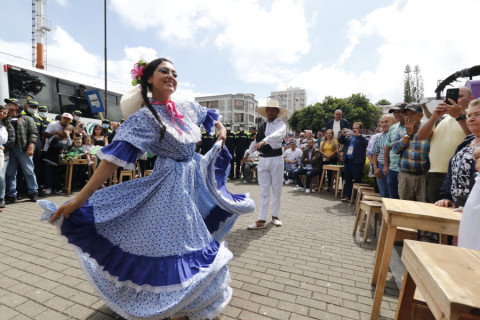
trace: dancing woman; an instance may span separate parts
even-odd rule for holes
[[[232,253],[223,245],[223,238],[233,225],[238,215],[254,211],[254,204],[247,194],[230,194],[225,186],[228,165],[231,157],[223,146],[227,132],[218,119],[218,112],[190,102],[173,103],[170,98],[177,88],[176,70],[169,60],[161,58],[147,64],[141,60],[132,72],[141,86],[122,98],[122,111],[126,120],[118,129],[113,142],[96,153],[103,160],[86,186],[70,201],[58,208],[52,202],[38,201],[44,209],[44,218],[56,223],[61,233],[74,247],[84,271],[97,293],[115,312],[127,319],[157,319],[185,317],[192,319],[214,319],[229,302],[232,292],[227,264],[232,258]],[[142,154],[147,150],[158,155],[152,175],[97,190],[102,183],[120,166],[132,171],[138,155]],[[194,153],[195,143],[200,140],[200,124],[210,131],[215,125],[219,139],[210,152],[204,156]]]

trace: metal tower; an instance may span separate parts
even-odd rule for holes
[[[45,18],[45,12],[46,0],[32,0],[32,65],[40,69],[45,69],[46,56],[47,50],[46,41],[47,43],[47,32],[51,30],[50,25],[51,25],[50,21]]]

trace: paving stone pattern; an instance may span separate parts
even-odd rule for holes
[[[349,205],[334,199],[332,194],[327,192],[306,194],[293,191],[293,186],[283,186],[281,219],[284,227],[274,227],[271,223],[263,230],[246,230],[246,226],[256,220],[256,213],[240,217],[227,238],[228,246],[235,256],[230,266],[234,296],[230,303],[220,316],[222,320],[238,319],[253,320],[271,319],[288,320],[321,319],[369,319],[375,289],[370,284],[377,240],[370,240],[365,245],[361,240],[362,233],[357,233],[357,238],[351,235],[354,220],[353,211]],[[62,241],[54,227],[44,222],[39,222],[40,211],[36,204],[28,201],[21,201],[6,207],[0,215],[0,320],[38,319],[47,320],[82,319],[97,320],[121,319],[99,299],[84,277],[72,249]],[[399,292],[389,272],[385,295],[382,303],[380,319],[393,319]],[[238,181],[228,182],[231,192],[249,192],[253,199],[258,200],[259,188],[256,184],[245,185]],[[51,196],[50,200],[60,204],[68,200],[70,196]]]

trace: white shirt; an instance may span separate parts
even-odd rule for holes
[[[298,148],[294,149],[296,150],[294,151],[290,148],[284,152],[283,156],[286,160],[291,161],[295,160],[297,165],[301,163],[302,151]]]
[[[0,153],[2,149],[3,151],[4,149],[3,144],[7,143],[8,139],[8,133],[5,126],[1,125],[0,126]]]
[[[334,133],[334,137],[335,136],[341,131],[340,122],[341,121],[338,121],[334,120],[333,124],[333,128],[332,128]]]
[[[45,130],[46,133],[50,133],[58,131],[64,131],[64,128],[60,125],[58,121],[56,121],[48,124],[47,128]],[[51,140],[56,136],[54,135],[48,138],[47,138],[43,149],[44,151],[48,151],[50,144]]]
[[[281,149],[283,140],[286,134],[286,125],[282,120],[278,118],[271,122],[266,122],[265,137],[262,141],[270,145],[272,149]],[[254,149],[253,148],[258,143],[254,140],[249,149],[247,153],[253,153]]]

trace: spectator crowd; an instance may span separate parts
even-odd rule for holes
[[[40,196],[65,193],[65,184],[66,164],[77,159],[86,159],[86,165],[74,165],[72,183],[74,188],[82,188],[86,182],[89,165],[95,167],[97,160],[94,154],[98,148],[111,142],[120,123],[103,120],[101,125],[95,126],[90,136],[87,132],[87,128],[81,117],[83,113],[78,109],[71,114],[66,112],[53,119],[49,118],[48,107],[40,105],[34,100],[28,98],[23,104],[16,98],[4,99],[5,105],[0,106],[0,209],[27,196],[32,201],[36,201]]]
[[[475,183],[475,163],[480,153],[480,99],[475,100],[470,89],[466,87],[460,87],[457,101],[450,100],[439,103],[431,113],[425,114],[426,106],[419,103],[397,103],[378,122],[377,134],[369,136],[364,134],[363,124],[355,119],[344,119],[341,110],[336,110],[333,116],[320,131],[315,133],[310,130],[288,133],[284,140],[284,184],[296,184],[295,191],[311,193],[313,178],[321,176],[323,165],[343,165],[342,177],[345,183],[342,201],[349,201],[353,184],[364,180],[366,171],[375,178],[378,191],[384,197],[435,203],[439,206],[462,207]],[[111,142],[120,123],[105,120],[95,125],[89,135],[80,111],[60,114],[56,119],[48,119],[48,107],[39,105],[35,100],[27,100],[22,105],[17,98],[5,99],[6,106],[0,106],[0,142],[1,146],[0,165],[0,207],[13,203],[25,196],[35,202],[39,196],[64,192],[65,164],[75,159],[86,159],[86,165],[76,166],[73,175],[73,188],[82,188],[87,179],[88,166],[96,165],[95,151]],[[241,123],[237,132],[232,131],[232,125],[227,123],[226,147],[232,156],[229,179],[243,179],[243,183],[255,182],[257,176],[256,169],[259,157],[258,152],[253,152],[241,163],[257,133],[257,127],[246,128]],[[197,144],[196,151],[204,155],[210,150],[216,140],[215,133],[205,131],[201,132],[201,140]],[[148,152],[138,160],[141,171],[153,168],[155,156]],[[326,178],[326,187],[329,192],[332,187],[332,172],[328,171]],[[317,183],[316,188],[324,188]]]

